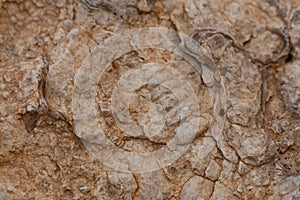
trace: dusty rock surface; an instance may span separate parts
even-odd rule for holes
[[[300,199],[300,4],[298,0],[256,0],[212,1],[192,0],[58,0],[53,1],[39,0],[0,0],[0,199],[184,199]],[[152,35],[134,34],[124,42],[108,38],[124,38],[128,29],[161,27],[172,30],[158,36],[157,42],[151,40]],[[105,148],[103,136],[118,149],[102,153]],[[148,160],[143,163],[139,157],[118,156],[120,149],[128,155],[145,155]],[[169,49],[158,48],[173,42],[176,46],[169,46],[181,52],[180,56]],[[90,120],[91,126],[86,126],[86,119],[83,123],[79,115]],[[142,78],[150,83],[141,82],[140,87],[132,88]],[[162,149],[169,153],[149,155]],[[138,49],[144,45],[157,45],[153,48]],[[89,99],[89,103],[80,105],[80,99]],[[122,55],[117,53],[127,48],[132,49]],[[178,32],[188,35],[193,41],[182,37]],[[112,60],[107,67],[101,64],[108,60]],[[100,78],[96,71],[103,68]],[[101,130],[91,124],[95,121]],[[177,158],[169,162],[168,158],[173,156]],[[177,155],[184,146],[188,148]],[[92,106],[95,112],[88,112]]]

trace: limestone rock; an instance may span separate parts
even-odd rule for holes
[[[215,188],[213,193],[211,197],[211,199],[215,199],[214,200],[222,198],[220,199],[238,199],[237,197],[233,195],[233,192],[221,183],[218,180],[215,184],[214,188]]]
[[[206,200],[210,199],[212,193],[214,188],[214,184],[213,182],[201,177],[202,176],[193,176],[184,186],[180,194],[180,199],[184,200],[185,199],[192,199],[199,200],[201,199]]]
[[[299,77],[300,73],[300,63],[297,59],[297,61],[291,63],[287,65],[282,73],[281,77],[281,81],[278,85],[280,88],[281,94],[285,103],[285,106],[291,111],[297,115],[300,116],[300,81],[298,77]]]
[[[300,199],[300,54],[300,0],[279,1],[239,0],[228,1],[218,0],[59,0],[55,1],[35,0],[0,0],[0,199],[207,199]]]

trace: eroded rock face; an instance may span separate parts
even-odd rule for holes
[[[0,199],[296,199],[300,198],[300,60],[300,5],[299,1],[201,1],[143,0],[129,1],[83,0],[53,1],[32,0],[26,1],[4,1],[0,2]],[[86,116],[92,126],[77,126],[88,123],[78,116]],[[147,27],[164,27],[160,31],[156,29]],[[88,102],[80,104],[80,98]]]

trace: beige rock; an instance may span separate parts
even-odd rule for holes
[[[300,81],[298,77],[299,77],[300,73],[300,63],[297,59],[297,61],[291,63],[286,66],[283,73],[281,75],[281,82],[279,85],[282,97],[283,97],[285,104],[286,107],[297,115],[300,116]]]
[[[205,172],[205,176],[209,179],[213,181],[216,181],[219,177],[220,173],[222,169],[216,161],[212,160],[211,160]]]
[[[184,200],[187,199],[199,200],[201,199],[206,200],[210,199],[212,193],[214,189],[214,183],[211,181],[201,177],[202,176],[195,176],[191,178],[183,187],[180,194],[180,199]]]
[[[238,199],[237,197],[233,195],[233,192],[221,183],[218,180],[215,184],[213,193],[210,199],[216,200],[219,199]]]
[[[236,0],[232,1],[216,0],[70,0],[45,1],[39,0],[0,0],[0,199],[200,199],[299,199],[300,145],[300,4],[298,0],[282,1]],[[87,117],[89,125],[78,127],[80,119],[76,118],[75,111]],[[93,98],[75,108],[76,102],[74,97],[87,98]],[[159,34],[148,27],[163,27],[170,30]],[[108,161],[123,167],[121,171],[102,161]],[[142,173],[129,171],[137,168],[147,170]],[[123,40],[117,40],[127,35],[129,30],[135,32]],[[146,70],[136,70],[142,66],[151,66]],[[75,94],[79,86],[83,89],[79,94]],[[146,33],[133,28],[152,31]],[[142,160],[136,155],[141,155],[148,159]],[[120,55],[127,48],[127,54]],[[101,132],[93,132],[100,127]],[[163,67],[155,68],[156,63]],[[123,84],[120,90],[115,89]],[[99,150],[98,154],[90,153]],[[175,160],[168,162],[174,156]]]

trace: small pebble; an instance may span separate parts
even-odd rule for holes
[[[7,86],[3,83],[0,83],[0,89],[4,90],[6,87]]]
[[[9,96],[9,92],[7,91],[3,91],[2,94],[2,95],[6,100]]]
[[[138,9],[141,11],[146,12],[150,12],[152,10],[151,5],[150,6],[147,0],[140,0],[137,5]]]
[[[0,116],[3,117],[7,116],[8,114],[5,108],[5,107],[0,105]]]
[[[67,20],[63,21],[63,29],[67,31],[69,31],[73,28],[73,24],[71,20]]]
[[[80,187],[80,191],[84,193],[88,191],[89,191],[87,186],[82,186],[84,187]]]
[[[222,107],[222,109],[220,109],[219,115],[223,117],[225,115],[225,111]]]
[[[36,53],[30,50],[27,52],[26,51],[25,57],[28,59],[33,59],[37,57]]]
[[[34,106],[30,104],[28,105],[27,105],[26,109],[29,113],[30,112],[34,110]]]
[[[11,81],[11,77],[7,75],[4,75],[4,78],[5,82],[9,83]]]

